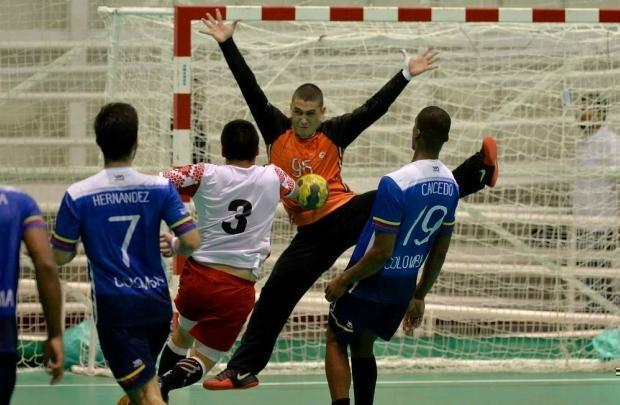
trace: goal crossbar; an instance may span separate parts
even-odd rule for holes
[[[224,19],[244,21],[369,22],[391,22],[414,23],[442,22],[455,23],[620,23],[620,9],[588,8],[509,8],[497,7],[493,8],[469,7],[377,7],[345,6],[260,6],[180,5],[173,8],[111,7],[103,6],[98,8],[98,14],[115,16],[130,15],[161,16],[174,15],[174,39],[173,150],[173,165],[178,166],[191,163],[191,144],[190,140],[191,120],[191,54],[192,44],[191,25],[193,21],[203,19],[207,13],[214,15],[218,9]]]

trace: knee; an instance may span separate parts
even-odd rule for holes
[[[193,337],[189,333],[189,332],[184,329],[180,327],[178,327],[173,330],[171,338],[173,343],[177,346],[183,348],[191,348],[193,341]]]
[[[374,356],[374,344],[368,344],[364,342],[357,342],[351,344],[351,357],[356,358],[369,358]]]
[[[339,342],[337,338],[337,334],[329,327],[328,326],[326,333],[326,348],[331,351],[332,350],[336,350],[341,351],[346,353],[349,345]]]

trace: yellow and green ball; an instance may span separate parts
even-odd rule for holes
[[[301,207],[305,209],[321,209],[325,204],[329,195],[329,188],[326,179],[319,175],[315,174],[307,174],[297,178],[298,194],[298,202]]]

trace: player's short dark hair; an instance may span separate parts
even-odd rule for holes
[[[317,101],[322,108],[323,104],[323,94],[320,88],[314,84],[310,83],[305,83],[298,87],[295,91],[292,97],[293,101],[296,98],[300,99],[304,101]]]
[[[594,106],[602,112],[604,117],[606,116],[608,107],[608,100],[598,92],[589,92],[581,95],[581,103],[584,105]]]
[[[429,106],[422,109],[418,114],[416,118],[416,125],[421,134],[424,145],[430,150],[438,152],[444,143],[448,141],[451,124],[451,119],[448,113],[440,107],[434,106]]]
[[[103,106],[95,118],[94,127],[96,138],[96,142],[102,151],[106,160],[122,160],[128,158],[131,153],[133,148],[137,141],[139,120],[137,112],[134,107],[129,104],[117,102],[118,103],[109,103]]]
[[[229,122],[225,125],[222,131],[220,140],[221,140],[222,153],[223,157],[229,160],[254,160],[259,152],[259,136],[253,124],[246,120],[238,119]]]

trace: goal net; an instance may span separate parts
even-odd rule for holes
[[[344,152],[343,177],[356,193],[373,189],[381,176],[411,161],[411,132],[415,115],[426,105],[439,105],[452,115],[451,139],[443,149],[441,159],[452,169],[480,148],[481,137],[492,134],[499,143],[501,172],[498,186],[461,200],[453,242],[443,270],[428,298],[423,325],[410,337],[399,332],[390,342],[377,341],[375,349],[380,366],[399,370],[471,369],[476,370],[555,370],[612,368],[596,351],[596,336],[620,326],[619,194],[620,166],[603,151],[584,162],[577,154],[592,134],[580,127],[579,114],[583,99],[592,94],[605,103],[607,127],[619,130],[618,91],[620,34],[617,23],[604,23],[602,10],[563,10],[499,9],[495,15],[472,18],[466,9],[423,9],[306,7],[275,9],[256,7],[227,7],[227,19],[242,19],[233,37],[271,103],[287,114],[293,90],[305,81],[317,84],[324,92],[328,118],[356,109],[402,67],[401,48],[413,54],[432,47],[440,52],[439,68],[413,79],[384,117],[368,129]],[[214,39],[199,33],[204,8],[183,7],[191,18],[175,18],[172,9],[102,9],[108,40],[105,75],[105,100],[127,100],[137,107],[141,122],[138,166],[147,171],[195,161],[222,163],[218,137],[224,124],[235,118],[253,119]],[[303,297],[281,334],[266,371],[300,369],[305,372],[322,369],[327,310],[322,293],[329,280],[347,264],[347,253]],[[282,209],[278,212],[273,233],[274,254],[263,270],[261,284],[295,232]],[[601,198],[595,210],[581,210],[576,207],[581,184],[590,184],[594,194],[603,192],[614,198]],[[79,360],[91,370],[102,366],[89,346]],[[266,162],[263,144],[259,162]]]

